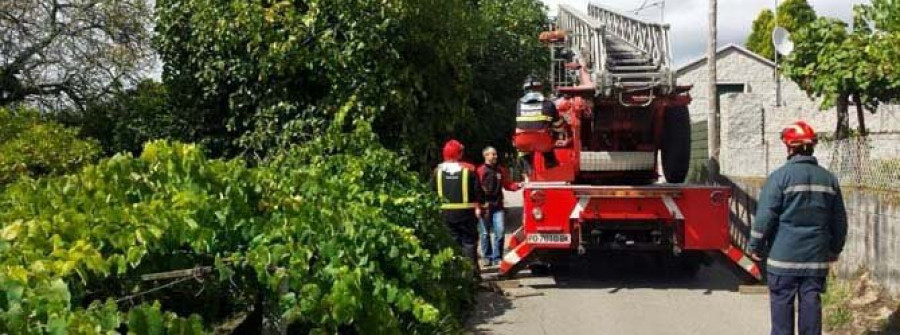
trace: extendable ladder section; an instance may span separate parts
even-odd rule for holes
[[[657,90],[664,94],[672,92],[675,86],[674,75],[671,68],[671,58],[669,38],[669,26],[665,24],[653,23],[620,13],[597,4],[589,4],[587,14],[567,5],[560,5],[558,20],[558,26],[568,33],[567,45],[575,54],[583,70],[588,72],[598,95],[614,96],[619,93],[646,90],[650,91]]]

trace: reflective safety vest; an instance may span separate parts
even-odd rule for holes
[[[535,92],[527,94],[519,100],[519,104],[517,108],[516,128],[520,129],[537,130],[547,129],[553,119],[544,108],[545,99],[542,94]]]
[[[475,208],[475,203],[471,201],[469,188],[470,182],[469,178],[473,178],[471,171],[457,163],[445,163],[438,167],[435,175],[438,194],[442,197],[441,209],[448,210]]]

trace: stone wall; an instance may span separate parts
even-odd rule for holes
[[[850,277],[861,270],[867,270],[893,297],[900,297],[900,196],[895,192],[882,192],[843,186],[842,190],[848,214],[848,238],[843,252],[834,269],[839,276]],[[735,244],[745,248],[750,225],[755,216],[758,196],[764,183],[764,178],[751,178],[729,177],[724,183],[731,185],[733,190],[731,209],[731,233]]]
[[[836,123],[836,117],[834,111],[821,111],[812,106],[795,106],[787,105],[779,107],[766,104],[766,96],[753,93],[723,95],[720,103],[721,113],[721,151],[722,173],[731,176],[746,176],[764,177],[785,162],[786,151],[780,140],[780,131],[786,125],[798,120],[804,120],[820,133],[831,133]],[[866,113],[866,121],[870,131],[868,139],[867,157],[871,159],[900,159],[900,108],[894,104],[881,109],[875,114]],[[828,145],[822,145],[816,154],[822,166],[829,166],[831,155],[836,154],[828,151]],[[852,113],[851,126],[856,127],[855,113]]]

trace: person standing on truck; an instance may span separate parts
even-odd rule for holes
[[[843,249],[847,232],[847,218],[838,179],[825,169],[819,166],[813,153],[818,140],[813,128],[803,121],[798,121],[781,131],[781,138],[788,150],[788,162],[769,176],[761,193],[750,239],[751,258],[758,262],[766,258],[772,322],[771,335],[794,334],[794,302],[796,297],[799,304],[798,328],[801,335],[822,334],[821,294],[824,290],[830,262],[836,261]]]
[[[552,168],[557,166],[558,162],[553,152],[553,137],[551,132],[557,133],[564,131],[565,122],[559,115],[554,103],[545,97],[541,91],[543,86],[540,80],[533,76],[528,76],[523,85],[526,94],[519,99],[516,111],[516,128],[514,136],[514,145],[518,151],[525,153],[521,158],[526,173],[530,175],[533,170],[532,161],[534,152],[541,152],[543,155],[545,168]]]
[[[504,223],[503,190],[517,191],[521,185],[512,181],[506,168],[498,164],[498,154],[495,148],[488,146],[483,149],[484,164],[478,167],[477,174],[484,193],[485,208],[483,210],[483,216],[479,216],[479,231],[482,256],[487,266],[499,264],[503,252],[505,227]],[[494,237],[489,237],[492,229]]]
[[[477,255],[476,249],[477,231],[476,225],[481,214],[481,205],[483,201],[483,193],[473,165],[461,161],[463,154],[464,146],[456,140],[450,140],[443,146],[443,162],[435,167],[433,180],[436,190],[441,199],[442,217],[454,241],[461,247],[464,256],[470,259],[474,268],[476,277],[478,272]]]

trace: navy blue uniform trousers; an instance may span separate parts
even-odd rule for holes
[[[797,328],[800,335],[820,335],[822,331],[822,318],[821,295],[825,290],[826,277],[816,276],[787,276],[768,273],[768,284],[770,292],[771,316],[772,324],[771,335],[793,335],[795,327],[794,321],[795,317],[795,298],[799,304]]]

